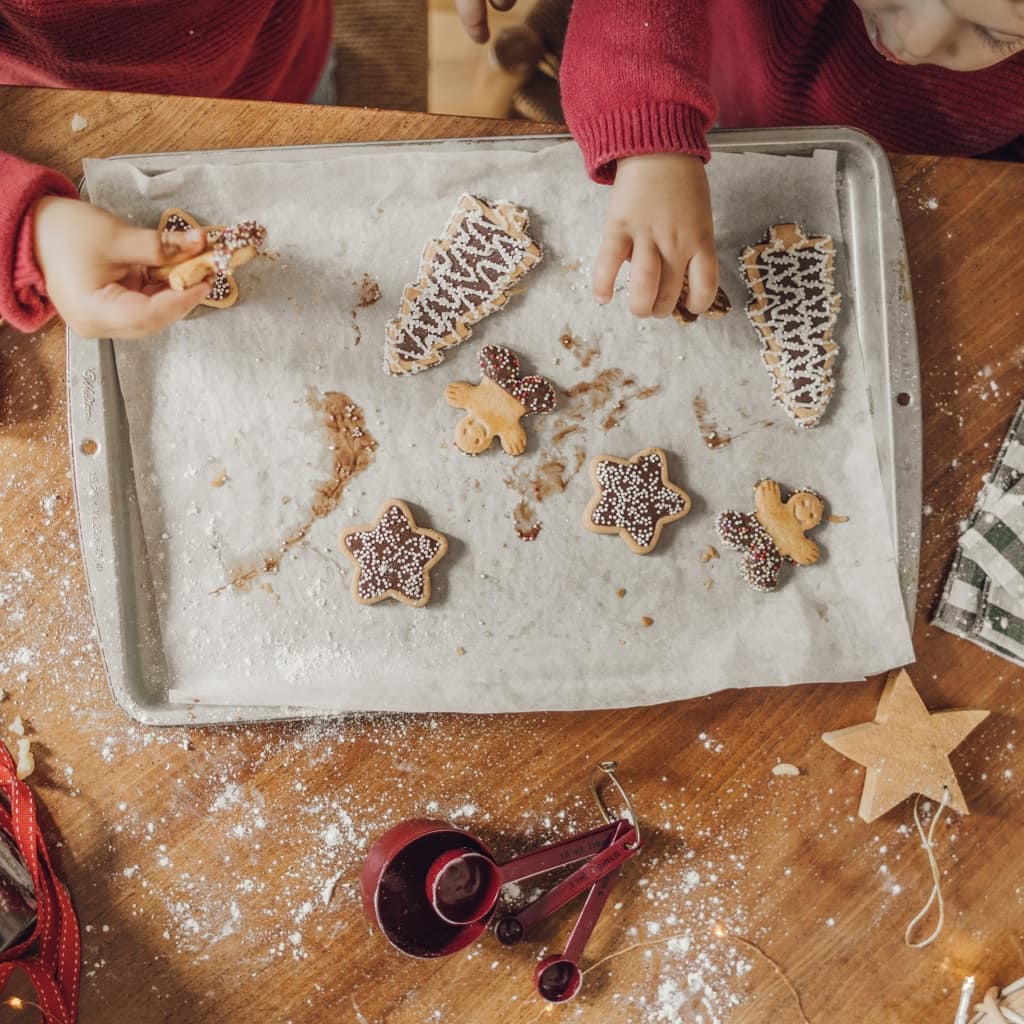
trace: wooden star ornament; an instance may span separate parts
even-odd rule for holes
[[[945,788],[949,791],[948,805],[962,814],[970,813],[948,756],[989,714],[989,710],[971,709],[929,712],[905,668],[889,673],[873,721],[823,734],[823,741],[845,756],[865,767],[866,772],[859,813],[864,821],[873,821],[916,792],[941,804]]]

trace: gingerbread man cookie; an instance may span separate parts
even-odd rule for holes
[[[448,551],[447,538],[439,532],[417,526],[406,502],[391,498],[382,506],[374,523],[343,530],[339,539],[341,549],[357,567],[353,583],[353,594],[357,602],[368,606],[390,598],[415,607],[425,606],[430,598],[430,571]]]
[[[816,492],[806,489],[795,492],[783,502],[779,483],[765,478],[755,486],[755,512],[751,514],[730,510],[720,513],[716,520],[716,528],[724,544],[744,554],[741,570],[743,577],[753,589],[764,592],[774,591],[778,585],[780,572],[784,562],[805,566],[814,564],[820,557],[819,547],[806,536],[806,532],[820,524],[824,514],[824,501]]]
[[[692,504],[688,494],[669,480],[666,456],[662,449],[652,447],[641,451],[627,460],[608,455],[600,455],[591,460],[590,471],[596,492],[584,512],[584,525],[594,533],[618,534],[635,554],[648,554],[658,544],[664,525],[687,516]]]
[[[538,375],[520,376],[520,363],[515,353],[503,346],[485,346],[481,351],[479,362],[483,376],[479,385],[474,385],[461,381],[450,383],[445,390],[446,401],[454,407],[465,410],[467,414],[456,427],[455,444],[462,452],[475,455],[485,451],[497,435],[505,452],[514,456],[522,453],[526,446],[526,433],[520,422],[523,416],[551,411],[556,403],[556,390],[548,380]]]
[[[265,227],[253,221],[245,221],[232,226],[208,226],[204,228],[189,214],[177,209],[169,209],[162,214],[159,225],[159,231],[187,231],[191,229],[205,230],[207,239],[207,250],[197,256],[174,265],[149,269],[149,276],[155,280],[167,281],[173,290],[183,291],[212,275],[211,290],[200,304],[217,308],[228,308],[237,301],[239,293],[234,277],[234,271],[252,259],[265,246],[267,234]]]

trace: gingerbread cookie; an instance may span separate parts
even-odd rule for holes
[[[832,335],[842,300],[834,285],[834,245],[830,236],[807,237],[798,224],[772,225],[766,242],[743,249],[740,262],[751,297],[745,311],[762,338],[762,359],[772,378],[772,395],[801,428],[818,425],[835,391],[833,372],[839,348]]]
[[[467,339],[476,323],[505,304],[514,285],[542,259],[542,248],[528,235],[529,212],[511,202],[491,202],[475,195],[463,194],[442,235],[425,246],[416,281],[404,289],[398,315],[387,324],[384,368],[389,374],[398,375],[418,372],[441,363],[445,350]]]
[[[519,376],[520,364],[516,354],[504,346],[484,346],[479,361],[483,377],[479,385],[461,381],[449,383],[445,392],[447,403],[468,413],[455,428],[455,445],[465,453],[474,455],[485,451],[497,435],[505,452],[514,456],[522,453],[526,446],[526,433],[519,420],[527,415],[552,411],[556,403],[556,390],[549,381],[538,375]]]
[[[149,275],[152,279],[167,281],[172,289],[183,291],[212,275],[211,291],[199,304],[219,308],[226,308],[236,303],[239,292],[234,277],[234,271],[252,259],[265,246],[267,234],[266,229],[254,221],[245,221],[232,226],[209,226],[202,228],[192,216],[178,209],[169,209],[162,214],[159,225],[159,231],[187,231],[191,229],[205,230],[207,238],[207,250],[195,257],[171,266],[149,269]]]
[[[426,606],[430,597],[430,571],[447,552],[447,538],[439,532],[417,526],[406,502],[391,498],[382,506],[374,523],[343,530],[339,539],[341,548],[357,567],[353,583],[353,594],[357,602],[370,606],[390,597],[414,607]]]
[[[646,554],[653,550],[659,541],[664,525],[684,517],[690,511],[691,501],[688,494],[669,480],[666,456],[662,449],[651,447],[637,453],[628,460],[608,455],[597,456],[591,461],[590,472],[596,491],[584,513],[584,526],[595,533],[618,534],[636,554]]]
[[[806,532],[820,524],[824,514],[824,501],[816,492],[806,489],[795,492],[783,502],[779,483],[765,478],[755,486],[755,512],[751,514],[731,510],[720,513],[716,519],[716,528],[724,544],[744,554],[741,570],[743,577],[753,589],[764,592],[774,591],[778,585],[780,572],[784,563],[806,566],[816,563],[820,555],[818,546],[806,537]]]
[[[701,317],[709,319],[718,319],[723,317],[731,311],[731,302],[728,296],[720,286],[717,291],[716,295],[710,307],[700,315],[694,314],[685,306],[688,295],[688,285],[684,281],[684,286],[672,315],[683,326],[694,322]]]

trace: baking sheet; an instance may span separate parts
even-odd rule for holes
[[[839,326],[844,349],[837,396],[822,428],[799,433],[771,403],[751,329],[738,309],[724,321],[680,328],[673,322],[639,324],[628,316],[622,294],[612,308],[598,311],[588,297],[589,264],[599,236],[605,192],[585,184],[574,148],[562,144],[537,153],[391,150],[302,165],[191,166],[149,178],[122,161],[89,165],[92,198],[148,224],[166,204],[230,220],[260,211],[281,259],[252,267],[241,282],[249,297],[232,312],[201,314],[148,343],[118,346],[117,369],[125,391],[149,569],[153,576],[169,679],[178,695],[232,703],[348,709],[518,710],[634,704],[692,696],[721,686],[857,678],[911,659],[858,346],[849,301]],[[604,431],[603,412],[566,448],[625,455],[653,443],[670,451],[674,478],[696,499],[694,513],[671,528],[656,554],[638,559],[617,540],[582,531],[579,515],[591,492],[585,470],[537,508],[543,531],[530,545],[517,540],[509,514],[519,498],[504,482],[513,464],[497,451],[470,461],[448,443],[458,415],[439,399],[448,379],[476,379],[475,356],[482,341],[512,344],[529,364],[564,388],[613,368],[662,390],[654,398],[633,401],[618,425]],[[465,185],[486,195],[513,198],[529,206],[548,257],[510,308],[490,319],[439,368],[407,379],[386,378],[380,368],[382,330],[404,283],[414,276],[421,243],[438,232]],[[817,487],[850,522],[816,531],[826,556],[817,567],[795,571],[778,595],[754,595],[740,582],[731,553],[710,564],[698,557],[714,537],[712,514],[725,506],[749,509],[751,483],[762,474]],[[832,153],[814,159],[719,156],[711,163],[725,285],[738,308],[744,299],[733,255],[773,220],[793,219],[840,238]],[[405,497],[454,541],[428,610],[354,605],[334,540],[340,526],[368,520],[390,496]],[[311,389],[342,389],[366,410],[368,427],[381,444],[375,464],[350,485],[338,514],[319,524],[263,586],[213,595],[231,569],[287,536],[297,508],[323,476],[327,453],[307,401]],[[704,448],[691,406],[699,391],[732,445],[715,451]],[[531,422],[531,450],[513,465],[524,476],[542,459],[558,415]],[[380,281],[383,302],[351,315],[363,271]],[[599,353],[585,368],[557,340],[566,328]],[[839,285],[850,299],[843,258]]]

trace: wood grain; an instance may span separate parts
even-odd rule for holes
[[[952,756],[973,814],[939,830],[948,915],[944,936],[925,952],[904,948],[902,929],[928,893],[928,870],[902,807],[869,826],[855,818],[863,774],[820,741],[820,733],[872,718],[882,682],[725,693],[657,708],[601,713],[510,716],[358,716],[322,723],[159,731],[130,724],[110,699],[93,631],[77,546],[65,429],[64,337],[59,323],[30,338],[0,332],[0,684],[8,693],[0,720],[22,713],[36,738],[39,769],[34,778],[60,869],[71,887],[84,929],[83,1020],[183,1021],[530,1022],[537,1018],[637,1022],[692,1019],[702,1000],[707,1021],[800,1020],[790,996],[766,963],[728,935],[754,940],[782,966],[801,994],[810,1020],[842,1023],[951,1020],[962,973],[975,972],[980,990],[1024,973],[1018,952],[1024,895],[1024,817],[1021,671],[928,625],[962,517],[966,516],[1024,389],[1020,266],[1024,260],[1024,167],[961,160],[896,156],[894,165],[908,242],[921,348],[925,429],[925,515],[914,678],[928,706],[992,708],[993,713]],[[502,855],[598,822],[585,790],[589,764],[615,757],[644,822],[648,847],[629,867],[587,951],[586,963],[641,941],[687,934],[688,939],[625,954],[589,974],[579,999],[548,1016],[531,992],[532,965],[541,946],[561,949],[572,914],[566,910],[523,946],[507,951],[487,937],[464,954],[439,962],[413,962],[388,949],[362,918],[356,887],[362,851],[380,830],[406,816],[432,814],[468,823]],[[536,132],[538,126],[376,111],[58,91],[0,89],[0,147],[78,176],[82,157],[177,149]],[[800,766],[799,777],[772,777],[777,759]],[[90,123],[79,135],[69,129],[76,111]]]

